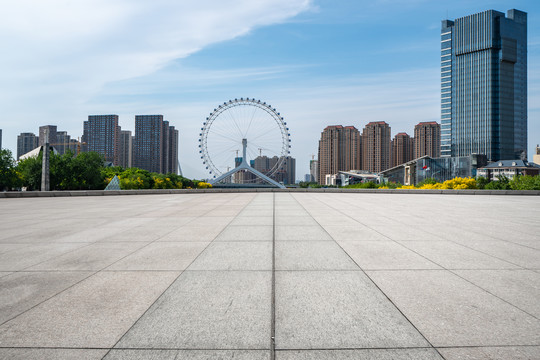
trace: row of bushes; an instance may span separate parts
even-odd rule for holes
[[[205,188],[211,187],[210,184],[196,180],[191,180],[175,174],[159,174],[136,168],[105,167],[103,158],[100,154],[93,152],[82,153],[77,156],[69,151],[62,155],[51,153],[49,165],[50,173],[50,190],[103,190],[115,175],[119,177],[121,189],[160,189]],[[41,184],[42,162],[42,153],[37,157],[24,159],[17,163],[9,150],[4,149],[0,151],[0,191],[7,190],[15,190],[23,188],[30,190],[40,190]]]
[[[188,179],[182,176],[173,173],[165,174],[156,173],[137,168],[132,168],[124,169],[121,167],[110,167],[102,169],[103,178],[103,183],[105,187],[116,175],[118,177],[121,189],[125,190],[134,189],[180,189],[209,188],[213,186],[208,183],[200,181]]]
[[[367,188],[390,189],[451,189],[455,190],[472,189],[501,190],[540,190],[540,176],[516,176],[511,179],[501,175],[498,180],[492,181],[482,177],[472,178],[464,178],[458,177],[441,183],[431,177],[416,185],[403,185],[399,183],[395,183],[377,184],[373,182],[368,182],[345,186],[344,188]]]

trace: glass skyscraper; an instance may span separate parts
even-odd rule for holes
[[[515,159],[526,156],[527,140],[527,13],[513,9],[506,14],[492,10],[456,19],[455,21],[443,20],[441,31],[441,156],[467,156],[474,153],[487,155],[488,160]]]

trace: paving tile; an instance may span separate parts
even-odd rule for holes
[[[0,324],[15,317],[23,312],[44,301],[92,274],[91,272],[17,272],[7,276],[0,278]]]
[[[324,228],[336,241],[358,241],[379,240],[383,240],[387,241],[389,238],[365,226],[357,224],[353,226],[345,225],[325,225]]]
[[[239,242],[213,242],[195,261],[187,270],[272,270],[272,243],[264,241],[243,241]]]
[[[442,240],[439,236],[422,230],[421,226],[408,226],[404,224],[396,225],[391,225],[378,223],[378,224],[370,226],[372,229],[393,240]]]
[[[355,226],[359,225],[357,221],[345,215],[341,214],[334,216],[328,216],[328,214],[322,214],[318,216],[312,213],[311,214],[322,227],[327,225],[334,226]]]
[[[20,249],[29,246],[29,244],[25,243],[18,243],[10,244],[2,243],[4,244],[0,244],[0,254],[2,254],[11,251]]]
[[[185,270],[201,252],[208,246],[209,242],[154,242],[138,250],[108,267],[106,270]]]
[[[276,349],[318,349],[409,347],[427,346],[427,342],[373,284],[362,272],[354,271],[281,271],[276,273]]]
[[[528,270],[456,270],[455,273],[464,278],[470,281],[476,285],[505,300],[528,313],[540,319],[540,274],[536,272]]]
[[[228,226],[216,237],[215,241],[272,241],[273,233],[273,226]]]
[[[277,213],[275,220],[275,224],[278,226],[318,226],[318,223],[310,216],[283,216]]]
[[[163,241],[172,242],[176,242],[187,241],[185,242],[196,241],[209,242],[214,240],[217,235],[224,229],[220,227],[214,227],[208,226],[204,227],[186,226],[182,227],[173,231],[162,237],[157,240],[159,242]]]
[[[307,241],[311,240],[318,241],[326,240],[331,241],[332,239],[324,229],[319,226],[276,226],[276,230],[275,239],[279,241],[293,240],[302,241]]]
[[[46,347],[103,348],[112,347],[121,337],[179,274],[178,272],[101,272],[87,279],[8,322],[0,326],[0,344],[4,347]]]
[[[359,270],[355,263],[349,257],[335,242],[325,241],[277,241],[275,244],[275,266],[276,270]]]
[[[540,359],[540,346],[523,346],[519,347],[486,347],[464,348],[442,348],[438,351],[444,356],[446,360],[506,360],[510,359],[515,360],[531,360]]]
[[[270,360],[270,351],[245,350],[119,350],[113,349],[103,360],[192,360],[205,360],[209,359],[224,360]]]
[[[174,226],[170,227],[148,225],[146,226],[140,226],[136,227],[117,233],[113,235],[102,238],[100,241],[105,242],[148,242],[157,240],[167,235],[176,230],[179,230],[179,228]]]
[[[30,349],[26,348],[22,349],[12,348],[0,348],[0,359],[21,360],[70,360],[74,359],[81,360],[101,360],[108,350],[104,349],[48,349],[44,348],[36,349]]]
[[[272,226],[273,224],[273,216],[238,216],[229,224],[232,226],[244,226],[263,225]]]
[[[453,274],[448,271],[426,270],[410,270],[406,271],[369,271],[369,275],[381,289],[429,341],[435,346],[486,346],[509,345],[535,345],[540,343],[540,321]]]
[[[233,216],[202,216],[204,217],[199,217],[191,221],[188,226],[195,226],[199,227],[199,226],[203,227],[207,226],[218,227],[224,227],[228,225],[234,218]]]
[[[517,269],[519,267],[510,263],[468,248],[450,241],[404,241],[400,243],[437,264],[448,269]]]
[[[441,267],[421,256],[393,241],[338,241],[343,248],[362,269],[367,270],[394,269],[440,269]]]
[[[270,315],[271,272],[259,271],[255,272],[235,271],[222,272],[206,271],[189,271],[183,273],[178,279],[122,339],[116,347],[122,348],[177,349],[263,349],[269,347]]]
[[[434,349],[370,349],[354,350],[349,350],[280,350],[276,351],[276,360],[444,360]]]
[[[41,263],[28,269],[30,270],[100,270],[114,263],[145,245],[145,243],[138,242],[134,243],[96,243],[83,247]]]
[[[0,254],[0,271],[18,271],[27,268],[31,266],[80,248],[86,246],[87,244],[64,243],[66,244],[39,244],[31,245],[5,253]]]
[[[540,269],[540,250],[531,249],[531,248],[508,242],[495,240],[493,241],[469,241],[457,238],[454,241],[458,242],[468,247],[509,262],[529,269]]]

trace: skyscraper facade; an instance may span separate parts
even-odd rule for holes
[[[527,13],[513,9],[506,14],[492,10],[459,18],[454,21],[443,20],[441,30],[441,156],[467,156],[473,153],[484,154],[491,160],[514,159],[526,156],[527,136]]]
[[[65,154],[69,149],[72,153],[77,154],[77,150],[78,144],[77,140],[71,138],[71,136],[65,131],[56,131],[56,142],[50,142],[59,154]]]
[[[119,161],[120,127],[118,124],[118,115],[90,115],[84,125],[83,141],[85,150],[96,152],[104,156],[105,161],[118,165]]]
[[[414,139],[407,134],[403,132],[396,134],[392,142],[391,167],[399,165],[409,161],[413,159]]]
[[[133,142],[133,146],[134,166],[143,169],[153,172],[161,173],[163,168],[162,144],[163,142],[163,115],[135,115],[135,136]]]
[[[46,136],[48,133],[48,143],[51,144],[55,144],[58,142],[57,135],[57,126],[53,125],[46,125],[44,126],[40,126],[39,129],[39,141],[38,146],[41,146],[45,144],[47,139]]]
[[[294,184],[295,182],[296,159],[290,156],[286,156],[278,169],[276,169],[270,177],[274,180],[285,185]],[[280,158],[276,156],[270,157],[261,154],[251,161],[251,166],[256,170],[266,175],[272,170],[274,169]],[[250,179],[258,183],[265,183],[265,181],[251,174]],[[248,180],[246,177],[244,180]]]
[[[326,127],[321,134],[321,138],[319,142],[318,157],[318,176],[317,181],[319,184],[324,183],[327,174],[336,174],[340,171],[358,170],[362,168],[362,158],[361,154],[362,144],[362,138],[358,130],[353,126],[346,126],[336,125]]]
[[[391,128],[387,123],[383,121],[371,122],[367,124],[363,130],[362,139],[362,158],[363,170],[377,173],[387,169],[390,167],[391,150]]]
[[[33,133],[21,133],[17,138],[17,160],[23,155],[31,151],[39,146],[38,143],[38,137]]]
[[[153,172],[162,173],[177,173],[178,169],[178,131],[166,121],[163,120],[163,115],[137,115],[135,118],[135,135],[133,139],[133,166]]]
[[[119,156],[119,160],[118,165],[124,168],[128,168],[132,167],[132,135],[131,131],[121,130],[120,135]]]
[[[416,125],[414,129],[414,159],[421,157],[425,155],[435,158],[440,157],[441,137],[441,128],[439,123],[432,121],[434,122],[421,122]]]

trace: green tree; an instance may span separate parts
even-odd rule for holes
[[[498,176],[498,180],[492,181],[485,185],[484,189],[495,190],[510,190],[510,180],[504,175],[502,174]]]
[[[40,189],[41,185],[42,159],[42,155],[41,153],[36,157],[30,157],[19,161],[17,167],[17,171],[20,177],[20,182],[22,187],[26,187],[27,190],[31,191]]]
[[[16,164],[14,159],[10,150],[6,149],[0,149],[0,191],[9,190],[13,189],[19,186],[19,180],[16,169]]]

